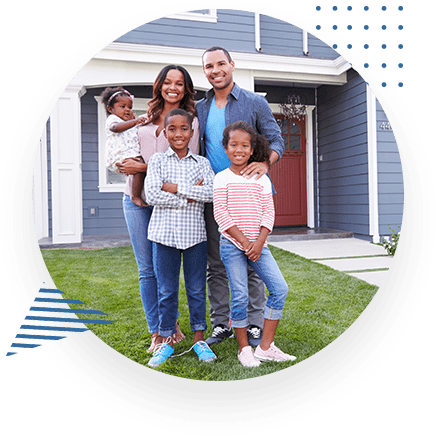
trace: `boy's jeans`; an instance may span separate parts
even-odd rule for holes
[[[191,331],[203,331],[207,329],[206,318],[206,279],[207,257],[207,242],[205,241],[187,249],[182,250],[153,242],[153,260],[158,287],[159,323],[159,334],[164,337],[172,336],[176,331],[176,325],[178,313],[178,305],[179,281],[182,253],[183,255],[183,267],[186,291],[190,316]]]
[[[226,238],[222,236],[220,242],[220,248],[221,258],[226,268],[227,273],[231,289],[231,326],[237,328],[243,328],[248,326],[247,311],[248,301],[247,268],[248,262],[264,282],[269,292],[264,313],[264,319],[277,320],[281,319],[283,309],[288,291],[288,286],[281,273],[273,256],[268,248],[264,246],[261,256],[257,262],[251,261],[242,251]]]

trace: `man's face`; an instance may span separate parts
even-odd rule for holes
[[[207,52],[203,57],[203,70],[209,82],[214,89],[223,89],[227,87],[233,87],[233,72],[235,67],[233,60],[230,63],[225,53],[221,50],[217,50],[212,52]]]

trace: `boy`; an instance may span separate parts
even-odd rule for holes
[[[155,154],[149,159],[146,182],[146,196],[148,203],[154,206],[148,232],[148,239],[153,241],[153,260],[158,288],[159,331],[161,342],[147,365],[153,367],[159,366],[174,353],[172,336],[176,331],[178,308],[179,279],[182,253],[185,283],[190,315],[191,330],[195,332],[193,348],[200,360],[208,362],[217,358],[204,341],[203,331],[206,330],[206,283],[207,251],[206,234],[204,218],[204,202],[212,202],[214,173],[207,158],[192,154],[187,145],[193,133],[191,116],[183,109],[173,109],[166,115],[164,123],[164,133],[171,147],[166,152]]]

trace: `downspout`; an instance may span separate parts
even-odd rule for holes
[[[307,56],[309,55],[308,42],[308,32],[305,30],[303,30],[303,52],[305,56]]]
[[[257,52],[261,52],[262,50],[260,42],[260,15],[259,13],[255,13],[255,48]]]

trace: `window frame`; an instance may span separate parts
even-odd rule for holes
[[[208,13],[191,12],[187,12],[177,13],[169,16],[166,18],[194,21],[200,21],[204,22],[217,23],[218,19],[217,14],[217,9],[208,9]]]

